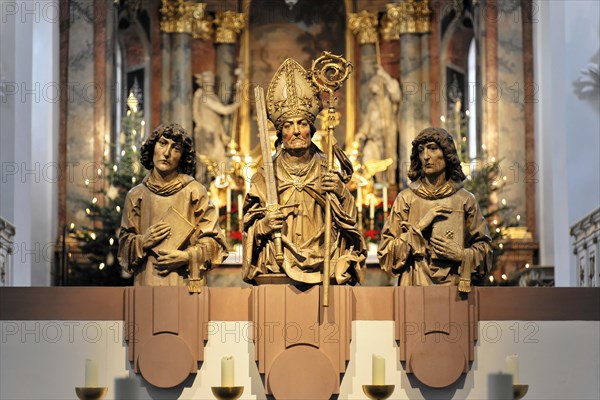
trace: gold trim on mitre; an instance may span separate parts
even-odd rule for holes
[[[315,118],[322,109],[322,105],[317,87],[313,84],[307,71],[299,64],[294,59],[287,58],[280,66],[269,85],[267,95],[267,109],[268,117],[278,130],[285,121],[298,116],[306,118],[310,123],[314,125]]]

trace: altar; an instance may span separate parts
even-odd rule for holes
[[[392,384],[392,399],[483,399],[498,395],[495,377],[528,387],[524,399],[600,399],[600,219],[598,181],[598,137],[588,133],[600,130],[597,31],[598,3],[593,1],[473,0],[204,0],[3,0],[0,30],[1,199],[0,214],[0,399],[75,399],[75,387],[106,387],[106,399],[213,399],[212,387],[242,387],[242,399],[364,399],[363,385]],[[362,251],[350,261],[366,275],[348,285],[252,285],[243,281],[244,203],[255,175],[276,150],[277,128],[271,120],[262,132],[267,145],[260,147],[254,89],[267,86],[283,61],[291,57],[313,80],[315,59],[322,53],[345,61],[344,82],[319,100],[337,98],[333,107],[315,115],[309,141],[325,153],[337,145],[354,172],[344,184],[351,218]],[[492,266],[468,295],[454,286],[402,286],[380,267],[377,253],[397,195],[409,187],[412,142],[427,127],[443,128],[456,144],[456,157],[466,177],[459,183],[475,195],[491,233]],[[144,181],[148,172],[139,164],[142,143],[158,126],[177,122],[193,140],[188,149],[189,176],[206,187],[200,191],[230,252],[226,259],[193,276],[197,293],[188,293],[184,287],[132,286],[134,270],[120,267],[118,249],[127,192]],[[232,369],[223,380],[224,360]],[[520,284],[558,287],[509,287]],[[333,157],[328,158],[328,172],[334,169]]]
[[[129,377],[136,388],[140,399],[212,399],[211,386],[220,386],[220,365],[222,356],[233,356],[235,363],[235,384],[244,386],[243,399],[266,399],[265,386],[255,359],[256,349],[252,311],[252,288],[206,288],[209,299],[203,361],[198,363],[198,369],[176,387],[165,389],[155,387],[133,372],[124,338],[127,331],[124,321],[125,288],[1,288],[0,292],[1,350],[1,397],[14,399],[75,398],[74,388],[83,385],[85,359],[94,359],[98,366],[98,385],[108,387],[107,399],[115,398],[115,379]],[[513,353],[519,356],[519,381],[530,386],[525,399],[596,399],[600,394],[598,383],[600,351],[600,292],[596,289],[560,288],[477,288],[475,293],[478,303],[474,360],[469,366],[469,371],[452,384],[443,388],[428,387],[406,371],[407,365],[399,360],[403,341],[394,322],[394,292],[403,289],[391,287],[353,287],[351,291],[351,324],[347,332],[349,343],[345,372],[340,375],[339,394],[332,398],[363,399],[362,385],[371,383],[371,356],[376,353],[385,359],[385,383],[396,385],[391,399],[445,398],[466,399],[488,398],[488,376],[505,370],[505,358]],[[276,326],[266,324],[261,334],[272,340],[282,340],[272,335]],[[420,335],[422,326],[408,323],[410,335]],[[455,341],[466,332],[462,328],[448,340]],[[287,329],[288,340],[296,338],[298,333],[292,329]]]

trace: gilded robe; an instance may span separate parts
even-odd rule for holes
[[[209,200],[206,188],[188,175],[181,174],[169,185],[160,187],[154,184],[151,175],[146,176],[141,184],[131,189],[126,197],[120,229],[118,259],[124,270],[134,274],[134,285],[159,286],[187,286],[189,268],[197,266],[201,270],[206,270],[215,264],[219,264],[228,256],[225,236],[218,224],[216,210]],[[145,251],[142,247],[142,235],[151,226],[159,222],[163,214],[171,206],[196,227],[184,250],[188,251],[191,259],[187,267],[183,266],[163,276],[159,272],[154,266],[157,256],[152,250]]]
[[[275,259],[275,247],[270,234],[262,235],[256,231],[256,223],[265,216],[264,208],[266,203],[266,188],[264,172],[260,171],[253,176],[251,188],[246,197],[244,207],[244,230],[243,280],[253,283],[258,276],[269,274],[285,274],[294,281],[315,284],[322,282],[322,273],[325,254],[325,194],[321,189],[321,178],[328,170],[326,158],[313,145],[311,149],[312,159],[295,174],[289,167],[284,165],[281,153],[274,158],[274,162],[279,205],[299,205],[282,209],[285,218],[282,232],[283,262],[280,268]],[[343,188],[340,193],[328,195],[332,202],[331,275],[338,284],[362,282],[364,274],[363,263],[366,257],[366,245],[357,228],[357,211],[354,199],[346,187],[342,184]]]
[[[382,269],[396,277],[400,276],[399,286],[458,285],[462,268],[469,268],[473,283],[480,284],[491,267],[491,239],[486,221],[474,196],[463,187],[462,183],[450,181],[434,192],[427,190],[421,182],[417,181],[410,184],[409,188],[402,191],[397,197],[382,231],[382,237],[378,252],[378,256]],[[462,217],[464,212],[464,258],[462,263],[434,257],[429,244],[433,229],[431,225],[422,232],[416,226],[429,209],[438,204],[448,207]],[[434,223],[443,217],[438,217]]]

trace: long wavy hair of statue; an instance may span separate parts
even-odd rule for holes
[[[189,175],[194,176],[196,168],[196,160],[192,138],[188,134],[186,130],[180,125],[176,123],[165,125],[161,125],[155,129],[141,147],[141,163],[146,169],[151,170],[154,166],[153,162],[154,148],[157,141],[163,136],[174,141],[182,146],[182,154],[178,168],[178,172]]]
[[[461,165],[452,135],[442,128],[437,128],[433,127],[422,130],[412,143],[412,150],[410,158],[411,162],[408,176],[411,181],[416,181],[422,178],[424,175],[419,155],[419,145],[434,142],[442,149],[446,163],[446,179],[452,180],[457,182],[461,182],[465,180],[466,176],[463,171]]]

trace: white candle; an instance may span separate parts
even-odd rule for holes
[[[221,365],[221,387],[230,387],[234,386],[234,360],[233,356],[227,356],[222,358]]]
[[[245,192],[248,193],[250,191],[251,179],[249,176],[246,176],[245,179]]]
[[[357,189],[357,206],[358,212],[362,212],[362,190],[360,186],[358,186]]]
[[[85,387],[98,387],[98,370],[97,363],[92,359],[85,359]]]
[[[373,354],[372,357],[372,385],[385,385],[385,361],[384,357],[379,355]]]
[[[383,212],[386,213],[387,213],[388,209],[388,197],[387,186],[383,186],[382,190],[383,206]]]
[[[513,384],[519,384],[519,378],[518,359],[518,355],[513,354],[506,357],[505,362],[506,372],[511,375],[513,380]]]
[[[493,400],[513,400],[513,390],[512,377],[508,374],[497,373],[493,374],[488,374],[488,399]]]
[[[227,198],[226,203],[226,211],[228,214],[231,213],[231,188],[227,186],[226,193]]]
[[[243,217],[243,196],[240,194],[239,193],[237,197],[238,209],[238,221],[242,221]]]
[[[375,196],[373,195],[370,196],[369,209],[369,218],[372,220],[374,220],[375,214]]]

